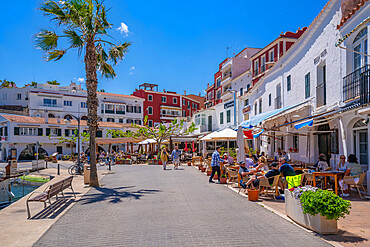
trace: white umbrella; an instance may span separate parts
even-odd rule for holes
[[[138,143],[136,144],[144,144],[157,143],[154,139],[147,139]]]
[[[245,150],[244,141],[244,137],[243,133],[242,128],[241,126],[238,126],[237,135],[237,145],[239,149],[238,155],[237,158],[237,162],[244,161],[245,161]]]

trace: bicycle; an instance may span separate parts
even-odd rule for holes
[[[72,165],[68,168],[68,173],[71,175],[81,174],[82,175],[84,171],[83,164],[83,163],[78,164],[76,163]]]

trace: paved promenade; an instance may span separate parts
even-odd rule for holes
[[[192,167],[181,166],[181,170],[163,170],[161,166],[134,165],[136,166],[113,166],[113,174],[105,175],[101,182],[102,188],[92,189],[54,224],[33,246],[290,246],[330,246],[313,234],[305,231],[255,203],[248,202],[246,198],[241,196],[220,184],[208,184],[208,178]]]

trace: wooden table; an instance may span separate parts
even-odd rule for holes
[[[335,183],[335,192],[338,196],[338,175],[342,175],[345,173],[343,172],[313,172],[313,186],[316,187],[316,176],[324,176],[325,180],[325,189],[327,185],[327,177],[334,177]]]

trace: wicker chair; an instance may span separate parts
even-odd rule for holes
[[[272,192],[275,201],[276,200],[276,196],[275,196],[278,192],[278,186],[280,175],[277,175],[273,177],[273,181],[271,185],[270,186],[269,179],[267,178],[261,178],[259,184],[259,188],[260,192],[262,187],[266,188],[264,193],[267,194],[268,192],[268,188],[271,188],[273,193]]]
[[[236,181],[238,184],[238,171],[234,169],[230,168],[228,168],[227,166],[226,171],[228,175],[229,180],[228,181],[228,186],[229,184],[229,183],[234,182]]]
[[[355,186],[359,194],[360,198],[362,198],[361,191],[360,193],[359,187],[361,187],[365,192],[365,189],[363,185],[363,183],[366,173],[363,173],[358,175],[352,176],[344,176],[343,180],[344,184],[347,184],[349,188],[349,192],[350,190],[350,186]],[[356,184],[355,178],[359,178],[358,182]]]

